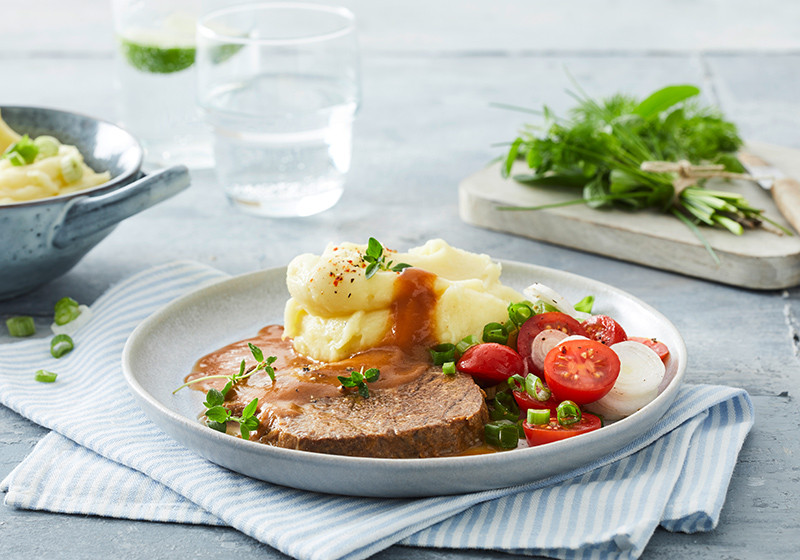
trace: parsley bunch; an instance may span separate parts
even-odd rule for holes
[[[643,100],[619,94],[597,102],[584,94],[572,94],[578,102],[565,119],[557,117],[546,106],[542,112],[545,123],[541,126],[525,125],[521,133],[511,144],[502,168],[503,175],[509,177],[514,161],[524,160],[533,173],[513,175],[514,180],[525,184],[580,188],[583,197],[570,203],[584,203],[593,208],[613,207],[629,210],[653,209],[671,214],[681,220],[705,242],[696,226],[700,224],[722,227],[738,235],[746,228],[758,227],[765,221],[780,227],[762,215],[763,211],[750,206],[746,199],[738,194],[704,189],[700,183],[676,192],[671,174],[646,172],[639,169],[643,161],[661,161],[723,164],[728,172],[744,172],[734,153],[743,145],[735,125],[725,120],[718,110],[702,106],[691,99],[701,92],[696,86],[676,85],[659,89]],[[504,209],[529,210],[542,208],[508,207]]]

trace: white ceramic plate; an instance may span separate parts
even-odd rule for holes
[[[656,337],[668,345],[671,353],[667,369],[667,384],[658,397],[634,415],[594,432],[543,446],[475,456],[415,459],[388,459],[338,456],[279,448],[244,440],[209,429],[198,421],[204,396],[199,391],[187,390],[172,394],[198,358],[229,343],[254,335],[263,326],[282,323],[283,308],[288,295],[285,285],[285,268],[266,270],[237,277],[204,287],[171,303],[144,321],[131,335],[123,351],[122,365],[125,378],[141,407],[152,420],[175,439],[215,463],[257,479],[306,490],[362,496],[405,497],[462,493],[510,486],[542,479],[583,465],[624,446],[645,432],[662,416],[674,400],[683,377],[687,361],[685,345],[678,331],[663,315],[631,295],[607,285],[580,276],[538,266],[504,262],[502,279],[504,283],[520,290],[534,281],[542,282],[575,301],[591,293],[596,297],[595,312],[607,314],[618,320],[630,335]],[[348,486],[342,481],[359,481]]]

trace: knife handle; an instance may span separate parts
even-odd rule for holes
[[[772,195],[775,203],[778,209],[781,213],[792,226],[796,232],[800,232],[800,182],[790,178],[781,178],[775,180],[771,188]]]

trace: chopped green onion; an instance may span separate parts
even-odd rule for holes
[[[577,311],[591,314],[595,298],[591,295],[584,297],[584,298],[574,305],[574,309]]]
[[[25,337],[30,336],[36,333],[36,327],[33,318],[29,316],[15,316],[6,320],[6,326],[11,337]]]
[[[55,304],[55,315],[54,322],[58,325],[64,325],[74,320],[81,314],[78,302],[69,297],[64,297]]]
[[[9,159],[14,166],[19,166],[33,163],[39,150],[39,149],[26,133],[19,140],[8,147],[1,157]]]
[[[449,375],[455,375],[457,371],[455,362],[451,361],[443,363],[442,366],[442,370],[444,374]]]
[[[60,162],[61,172],[64,179],[67,183],[74,183],[80,180],[83,176],[83,169],[79,160],[73,155],[65,155]]]
[[[547,312],[555,312],[560,311],[556,307],[541,300],[538,300],[533,306],[533,310],[535,314],[541,314]]]
[[[432,359],[434,365],[442,365],[448,362],[455,362],[456,345],[449,343],[437,345],[429,349]]]
[[[507,420],[515,422],[519,419],[519,408],[512,394],[505,391],[501,391],[496,393],[495,397],[491,401],[489,405],[489,415],[492,420]]]
[[[8,159],[12,166],[18,167],[23,166],[27,164],[23,156],[16,152],[12,152],[5,155],[5,159]]]
[[[525,322],[534,314],[532,304],[529,302],[526,301],[522,302],[509,304],[508,311],[509,318],[512,323],[519,327]]]
[[[68,353],[74,349],[74,343],[70,336],[65,334],[58,334],[51,341],[50,351],[52,356],[55,358],[59,358]]]
[[[512,390],[519,390],[525,388],[525,378],[518,374],[516,374],[507,379],[507,383]]]
[[[46,383],[50,383],[55,382],[58,374],[42,369],[36,371],[34,379],[39,382]]]
[[[503,449],[512,449],[517,447],[519,442],[519,432],[516,423],[508,420],[499,420],[485,425],[485,440],[487,444],[499,447]]]
[[[43,135],[35,138],[34,143],[38,150],[38,155],[44,158],[53,156],[58,154],[60,143],[56,138],[47,135]]]
[[[551,391],[545,386],[543,381],[537,376],[533,374],[528,374],[525,379],[525,392],[540,402],[544,402],[550,399],[552,395]]]
[[[536,409],[532,408],[527,410],[527,423],[531,425],[544,425],[550,422],[551,415],[549,409]]]
[[[456,350],[459,355],[463,355],[469,348],[479,343],[479,341],[475,335],[469,335],[456,344]]]
[[[484,342],[493,342],[501,344],[506,344],[508,341],[508,333],[502,324],[495,322],[491,322],[484,326],[482,338]]]
[[[559,404],[557,408],[557,415],[558,423],[563,426],[568,426],[580,422],[582,417],[581,411],[577,404],[572,401],[566,400]]]

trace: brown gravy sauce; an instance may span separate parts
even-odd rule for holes
[[[399,274],[390,311],[391,327],[378,347],[369,349],[337,362],[320,362],[296,353],[291,340],[282,338],[283,326],[272,325],[262,328],[254,337],[229,344],[201,358],[196,363],[185,381],[212,375],[230,375],[238,370],[243,359],[247,370],[257,364],[247,345],[251,343],[260,348],[265,356],[276,356],[277,360],[272,364],[277,374],[274,383],[263,370],[236,384],[233,396],[228,395],[228,406],[236,413],[254,398],[258,398],[261,424],[260,435],[273,417],[301,414],[304,407],[321,398],[335,397],[354,390],[343,388],[337,376],[350,376],[350,372],[376,368],[380,369],[380,378],[368,385],[371,392],[411,383],[430,367],[428,348],[434,344],[434,310],[437,298],[434,289],[435,275],[417,268],[406,268]],[[212,388],[221,390],[226,383],[226,379],[209,379],[190,385],[193,389],[205,392]],[[464,451],[464,455],[494,452],[496,449],[483,445]]]

